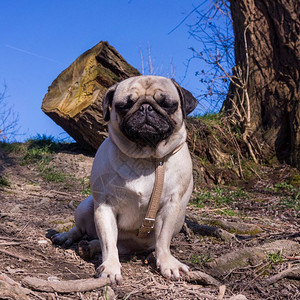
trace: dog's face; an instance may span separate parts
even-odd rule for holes
[[[166,140],[181,127],[185,116],[193,110],[197,104],[196,99],[187,91],[183,89],[174,81],[163,77],[155,76],[140,76],[127,79],[109,88],[103,100],[103,114],[105,122],[110,120],[113,127],[126,137],[126,138],[142,147],[148,146],[155,148],[161,141]]]

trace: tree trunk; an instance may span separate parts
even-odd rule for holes
[[[250,140],[258,142],[257,145],[265,159],[269,159],[276,156],[280,162],[285,162],[300,167],[300,109],[299,98],[300,46],[299,38],[300,26],[300,5],[298,0],[230,0],[235,40],[235,56],[236,64],[242,72],[243,79],[246,86],[249,99],[249,113],[250,119],[248,131]],[[238,90],[232,86],[223,107],[227,113],[238,107],[245,107],[246,113],[248,109],[246,101],[242,104],[241,89]],[[246,74],[247,66],[249,69],[248,78]]]

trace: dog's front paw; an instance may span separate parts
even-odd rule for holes
[[[185,274],[189,272],[189,267],[179,261],[170,254],[168,255],[164,255],[157,258],[157,265],[160,270],[161,274],[165,277],[169,279],[175,280],[179,280],[180,278],[180,274],[181,272]]]
[[[117,261],[108,261],[108,260],[104,262],[97,268],[96,272],[96,276],[101,277],[108,277],[110,280],[112,284],[120,284],[122,280],[121,271],[121,264]]]
[[[92,259],[95,255],[96,254],[101,252],[101,248],[100,243],[98,239],[94,239],[96,240],[89,241],[85,240],[81,240],[78,244],[78,252],[81,257],[87,259]]]
[[[81,258],[89,259],[93,258],[94,253],[93,252],[88,241],[84,240],[83,240],[79,242],[78,247],[78,252]]]

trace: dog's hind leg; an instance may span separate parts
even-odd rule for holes
[[[54,244],[63,245],[67,247],[71,246],[75,242],[79,240],[85,235],[89,236],[89,238],[93,239],[97,238],[97,235],[94,223],[94,211],[93,200],[92,196],[89,196],[78,205],[75,212],[75,226],[70,231],[56,234],[52,236],[52,241]]]
[[[56,234],[51,237],[52,241],[54,244],[63,245],[67,247],[71,246],[72,244],[82,238],[83,235],[82,234],[80,230],[75,226],[70,231]]]

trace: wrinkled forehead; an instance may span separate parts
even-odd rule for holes
[[[153,76],[141,76],[137,77],[133,77],[123,81],[119,84],[115,93],[115,97],[119,99],[125,97],[129,95],[133,98],[139,98],[143,96],[153,96],[161,94],[166,96],[167,95],[172,98],[178,99],[179,97],[177,90],[175,86],[171,81],[171,80],[163,77]]]

